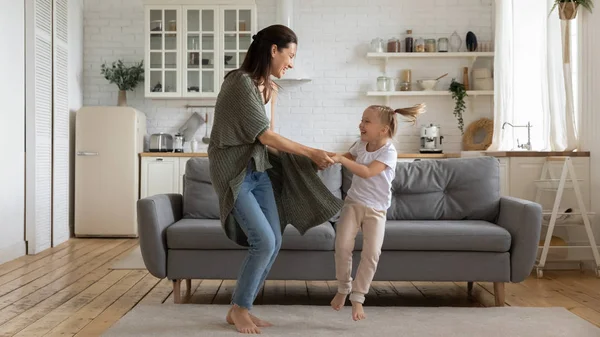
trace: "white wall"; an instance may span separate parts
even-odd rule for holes
[[[1,230],[0,241],[0,263],[4,262],[25,254],[24,227],[24,192],[25,172],[24,159],[25,139],[24,129],[25,125],[24,52],[25,47],[24,38],[24,5],[23,1],[1,0],[0,9],[0,45],[5,47],[0,48],[0,73],[3,79],[0,83],[0,101],[2,105],[0,112],[0,142],[3,146],[2,155],[2,163],[0,167],[0,226]]]
[[[406,29],[412,29],[415,37],[432,38],[449,37],[455,29],[464,41],[468,30],[474,31],[480,41],[492,40],[493,0],[373,0],[368,2],[356,0],[297,0],[298,8],[294,29],[299,37],[298,63],[314,79],[311,83],[285,85],[276,112],[276,125],[282,134],[307,145],[334,150],[344,150],[354,141],[362,111],[370,104],[384,104],[383,98],[366,98],[365,92],[374,88],[376,79],[382,72],[381,61],[367,61],[365,57],[370,41],[377,36],[386,40],[391,37],[403,38]],[[142,0],[85,0],[84,19],[84,105],[115,105],[117,101],[117,88],[100,75],[100,64],[123,58],[127,61],[140,61],[144,58],[143,9]],[[134,92],[128,92],[128,103],[148,115],[148,134],[162,131],[175,133],[192,112],[182,107],[189,102],[181,100],[152,100],[143,98],[143,84]],[[424,101],[429,107],[419,124],[441,124],[447,152],[460,150],[461,138],[453,112],[454,103],[449,97],[430,97],[426,98],[395,98],[389,103],[395,107],[409,106]],[[468,66],[468,59],[427,61],[394,61],[390,68],[398,78],[402,68],[412,68],[413,80],[450,73],[440,85],[447,88],[453,76],[462,81],[461,67]],[[493,117],[492,97],[476,97],[464,115],[465,125],[479,117]],[[404,127],[400,130],[395,142],[400,151],[418,151],[419,128]],[[276,0],[257,0],[259,30],[275,22]]]
[[[69,96],[70,124],[70,173],[70,220],[71,236],[74,232],[73,224],[74,222],[74,197],[75,147],[75,118],[77,110],[83,105],[83,47],[84,43],[83,38],[83,15],[84,7],[83,0],[69,0],[69,29],[68,34],[69,56],[69,72],[68,76]]]
[[[590,151],[590,180],[591,184],[590,188],[591,194],[592,211],[600,215],[600,134],[598,130],[600,127],[600,95],[597,94],[600,90],[600,34],[600,18],[597,14],[593,16],[584,10],[579,12],[583,15],[582,40],[582,55],[581,72],[582,76],[581,89],[583,97],[582,112],[582,148]],[[600,221],[597,214],[594,220],[595,225],[595,236],[598,241],[597,244],[600,244]]]

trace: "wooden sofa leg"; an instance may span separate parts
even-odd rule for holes
[[[504,282],[494,282],[494,289],[495,305],[499,307],[504,306],[505,304],[505,286]]]
[[[472,296],[473,284],[473,282],[468,282],[467,285],[467,290],[468,296]]]
[[[189,298],[191,294],[191,279],[186,279],[186,297]]]
[[[174,299],[174,303],[178,304],[181,303],[181,280],[179,279],[175,280],[173,280],[173,289]]]

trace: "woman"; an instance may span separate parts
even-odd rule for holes
[[[269,161],[267,149],[307,157],[322,169],[334,163],[330,156],[334,154],[301,145],[285,138],[272,131],[264,107],[272,98],[276,86],[269,77],[281,78],[288,68],[292,68],[297,46],[297,37],[293,31],[283,25],[275,25],[266,28],[254,35],[246,57],[240,68],[227,74],[225,78],[216,102],[214,122],[209,149],[211,180],[219,197],[221,221],[227,237],[239,244],[250,248],[239,272],[236,288],[232,296],[232,306],[225,319],[242,333],[261,333],[259,328],[272,325],[251,315],[249,311],[280,249],[282,228],[271,180],[266,171],[273,167]]]

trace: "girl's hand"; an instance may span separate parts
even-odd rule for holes
[[[328,152],[322,150],[314,149],[314,150],[310,156],[310,159],[314,161],[318,167],[322,170],[326,168],[335,163],[333,159],[328,155]]]

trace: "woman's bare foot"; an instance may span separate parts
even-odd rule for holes
[[[330,303],[331,307],[335,310],[337,311],[341,310],[345,303],[347,295],[337,292],[335,296]]]
[[[236,329],[241,333],[250,334],[260,334],[261,332],[257,325],[252,320],[248,310],[244,308],[234,305],[229,311],[227,315],[226,320],[229,324],[235,325]]]
[[[357,302],[351,302],[352,304],[352,317],[354,321],[358,321],[366,318],[366,316],[364,312],[363,306],[361,303]]]
[[[273,324],[267,321],[261,319],[248,312],[250,318],[255,325],[259,327],[269,327],[273,326]],[[229,311],[226,318],[227,323],[232,324],[233,326],[234,322],[231,318],[231,313],[233,309],[233,306]]]

